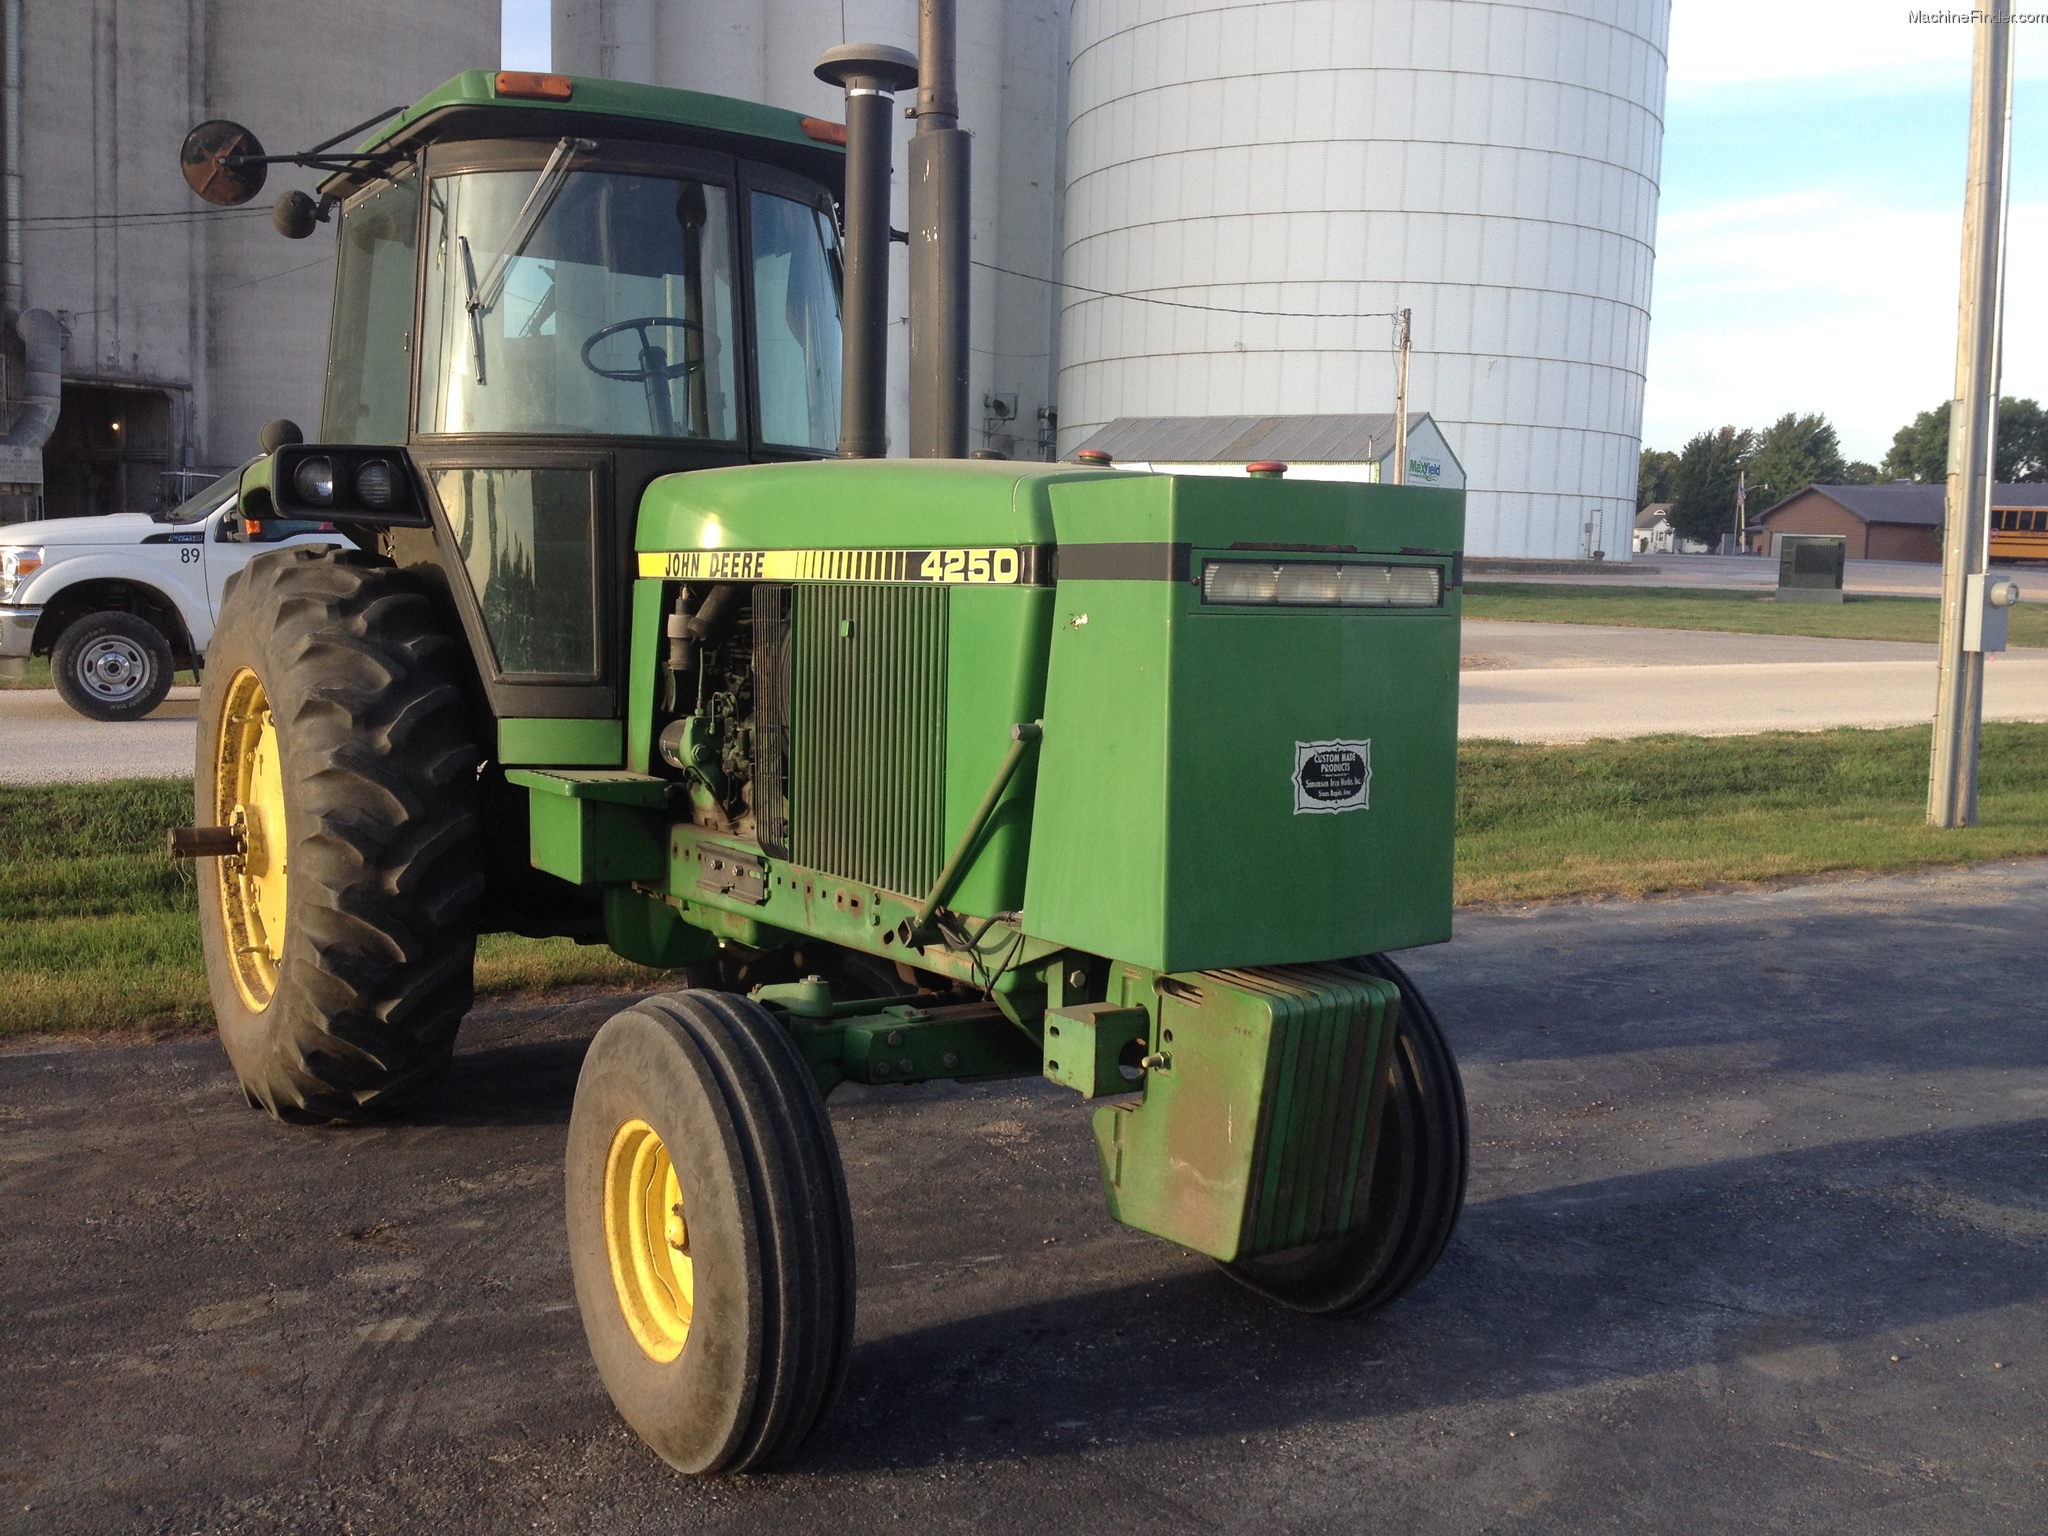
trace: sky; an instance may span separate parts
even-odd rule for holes
[[[1848,457],[1879,462],[1898,428],[1952,393],[1970,76],[1970,27],[1912,23],[1906,0],[1675,0],[1643,434],[1645,445],[1675,449],[1702,429],[1764,425],[1787,412],[1822,412],[1835,425]],[[2048,288],[2035,279],[2048,261],[2048,23],[2016,27],[2012,194],[2003,375],[2005,393],[2048,400]],[[549,0],[504,0],[505,67],[547,69]],[[1928,12],[1960,9],[1964,0],[1918,0]]]
[[[1824,413],[1836,427],[1848,457],[1878,462],[1899,427],[1953,392],[1970,77],[1970,27],[1913,24],[1903,0],[1675,0],[1643,434],[1645,445],[1675,449],[1701,429],[1764,425],[1788,411]],[[2039,282],[2048,239],[2048,24],[2017,27],[2011,216],[2003,370],[2003,393],[2048,399],[2048,302]]]

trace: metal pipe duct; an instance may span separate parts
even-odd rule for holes
[[[22,124],[21,117],[23,0],[4,0],[4,39],[0,39],[0,163],[0,219],[4,219],[4,245],[0,245],[0,301],[8,318],[21,316],[24,296],[22,221]]]
[[[966,457],[968,435],[967,400],[969,295],[970,134],[958,127],[953,0],[920,0],[919,81],[915,132],[909,147],[910,257],[910,454],[914,457]]]
[[[58,421],[61,402],[61,355],[63,331],[56,317],[47,310],[37,309],[21,313],[15,327],[25,346],[25,369],[18,413],[4,440],[4,446],[39,448],[49,440]]]
[[[844,87],[847,155],[843,217],[842,375],[839,456],[849,458],[883,457],[887,450],[886,412],[890,185],[894,92],[918,80],[917,60],[905,50],[879,44],[845,44],[825,52],[814,70],[819,79]]]

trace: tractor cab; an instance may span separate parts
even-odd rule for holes
[[[633,511],[650,481],[671,471],[832,456],[840,429],[840,254],[835,206],[844,178],[840,127],[777,109],[684,91],[603,80],[471,71],[431,93],[339,161],[312,199],[287,193],[276,218],[282,233],[309,236],[320,221],[336,224],[337,264],[322,412],[313,445],[294,448],[290,474],[268,460],[254,474],[252,515],[310,507],[354,526],[403,566],[438,565],[477,656],[490,713],[499,720],[614,718],[623,710],[618,600],[632,581]],[[385,508],[353,493],[367,463],[395,481]]]

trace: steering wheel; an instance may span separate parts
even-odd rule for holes
[[[618,321],[594,331],[582,345],[581,356],[584,366],[600,377],[616,381],[642,383],[647,397],[651,423],[658,436],[675,436],[675,424],[667,384],[702,369],[703,358],[671,363],[665,350],[650,339],[649,330],[667,329],[704,334],[705,327],[699,322],[672,316],[649,316]],[[590,359],[595,347],[610,337],[629,331],[637,333],[640,344],[638,366],[629,370],[600,367]]]
[[[581,356],[585,366],[601,377],[624,382],[666,382],[698,370],[702,365],[702,359],[670,364],[663,349],[654,345],[648,335],[650,329],[670,329],[703,333],[705,328],[700,322],[671,316],[651,316],[624,320],[607,325],[592,333],[582,345]],[[628,331],[636,332],[640,339],[640,366],[630,369],[603,368],[592,362],[591,355],[595,347],[610,337]]]

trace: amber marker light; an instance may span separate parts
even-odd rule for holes
[[[573,85],[569,77],[563,75],[513,71],[502,71],[495,76],[494,93],[496,97],[553,101],[569,101],[573,94]]]
[[[806,117],[800,120],[800,127],[807,137],[815,141],[845,147],[848,141],[848,132],[846,124]]]

